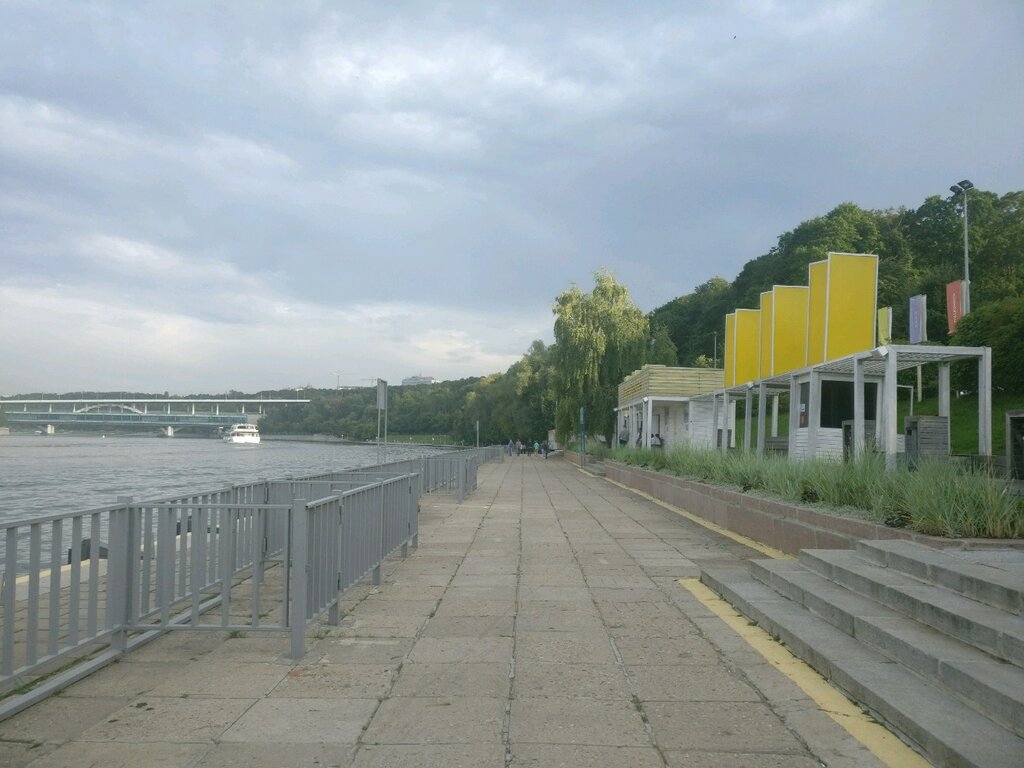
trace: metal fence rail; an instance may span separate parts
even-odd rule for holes
[[[503,456],[500,449],[474,449],[388,464],[307,477],[263,480],[173,498],[137,501],[124,496],[113,506],[0,524],[3,549],[0,618],[0,695],[46,678],[32,690],[9,696],[0,703],[0,721],[89,673],[125,652],[170,630],[287,631],[291,636],[291,655],[303,655],[306,626],[327,611],[331,624],[340,620],[340,601],[345,591],[372,571],[374,583],[380,583],[380,564],[395,551],[418,543],[418,509],[421,492],[450,492],[461,498],[475,486],[480,461]]]

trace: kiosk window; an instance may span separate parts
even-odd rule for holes
[[[834,381],[822,381],[821,392],[821,412],[820,427],[840,429],[843,421],[854,419],[854,386],[852,382]],[[877,383],[866,383],[864,398],[865,420],[870,421],[875,420],[877,391]]]
[[[854,419],[854,387],[852,382],[822,380],[821,385],[821,404],[819,426],[823,428],[841,429],[843,421]],[[798,426],[805,429],[809,424],[810,386],[807,381],[799,385],[799,403]],[[878,386],[876,382],[865,383],[864,408],[866,421],[875,421]]]

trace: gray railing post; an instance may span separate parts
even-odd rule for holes
[[[408,476],[408,493],[405,501],[404,508],[405,513],[404,517],[406,525],[406,536],[401,546],[401,556],[404,560],[408,555],[408,547],[411,536],[412,527],[411,520],[412,513],[411,510],[413,475]]]
[[[334,581],[334,599],[329,608],[328,615],[328,623],[333,626],[337,626],[340,622],[341,614],[340,606],[341,602],[342,558],[342,539],[343,499],[339,491],[338,498],[338,521],[337,528],[330,533],[334,536],[334,542],[337,548],[337,556],[334,561],[336,567],[335,572],[329,575]]]
[[[377,563],[373,570],[372,579],[373,585],[381,585],[381,567],[384,557],[385,517],[385,487],[382,480],[378,486],[380,497],[379,513],[380,529]]]
[[[109,539],[107,573],[107,627],[115,630],[111,638],[111,648],[117,651],[125,651],[127,643],[127,633],[125,626],[131,613],[131,581],[132,565],[137,553],[132,552],[131,529],[131,496],[122,496],[117,498],[117,503],[123,506],[111,511],[108,532]]]
[[[295,499],[292,504],[290,514],[289,537],[291,567],[290,572],[290,625],[291,639],[290,656],[297,659],[303,656],[305,652],[306,610],[308,581],[306,545],[307,512],[305,499]]]

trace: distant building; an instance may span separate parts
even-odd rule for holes
[[[431,376],[416,375],[403,379],[401,383],[402,386],[407,386],[430,385],[436,383],[437,380]]]

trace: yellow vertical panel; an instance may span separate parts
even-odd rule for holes
[[[837,359],[847,355],[874,348],[875,339],[877,275],[878,259],[877,255],[829,253],[825,360]]]
[[[736,317],[735,313],[726,314],[725,323],[725,351],[724,356],[725,388],[733,386],[735,381],[735,363],[736,359],[735,344],[735,323]]]
[[[759,378],[760,362],[760,311],[751,309],[737,309],[735,313],[736,358],[734,378],[734,385],[755,381]]]
[[[760,293],[760,367],[759,378],[766,378],[772,375],[773,339],[772,327],[773,319],[773,292],[769,291]]]
[[[807,341],[806,365],[815,365],[824,361],[825,348],[828,289],[828,261],[811,262],[808,267],[808,278],[809,288],[806,337]]]
[[[891,342],[892,314],[892,307],[885,307],[877,309],[877,346],[883,346],[887,345]]]
[[[809,288],[802,286],[773,286],[773,362],[771,375],[778,375],[802,368],[807,365],[807,341]]]

